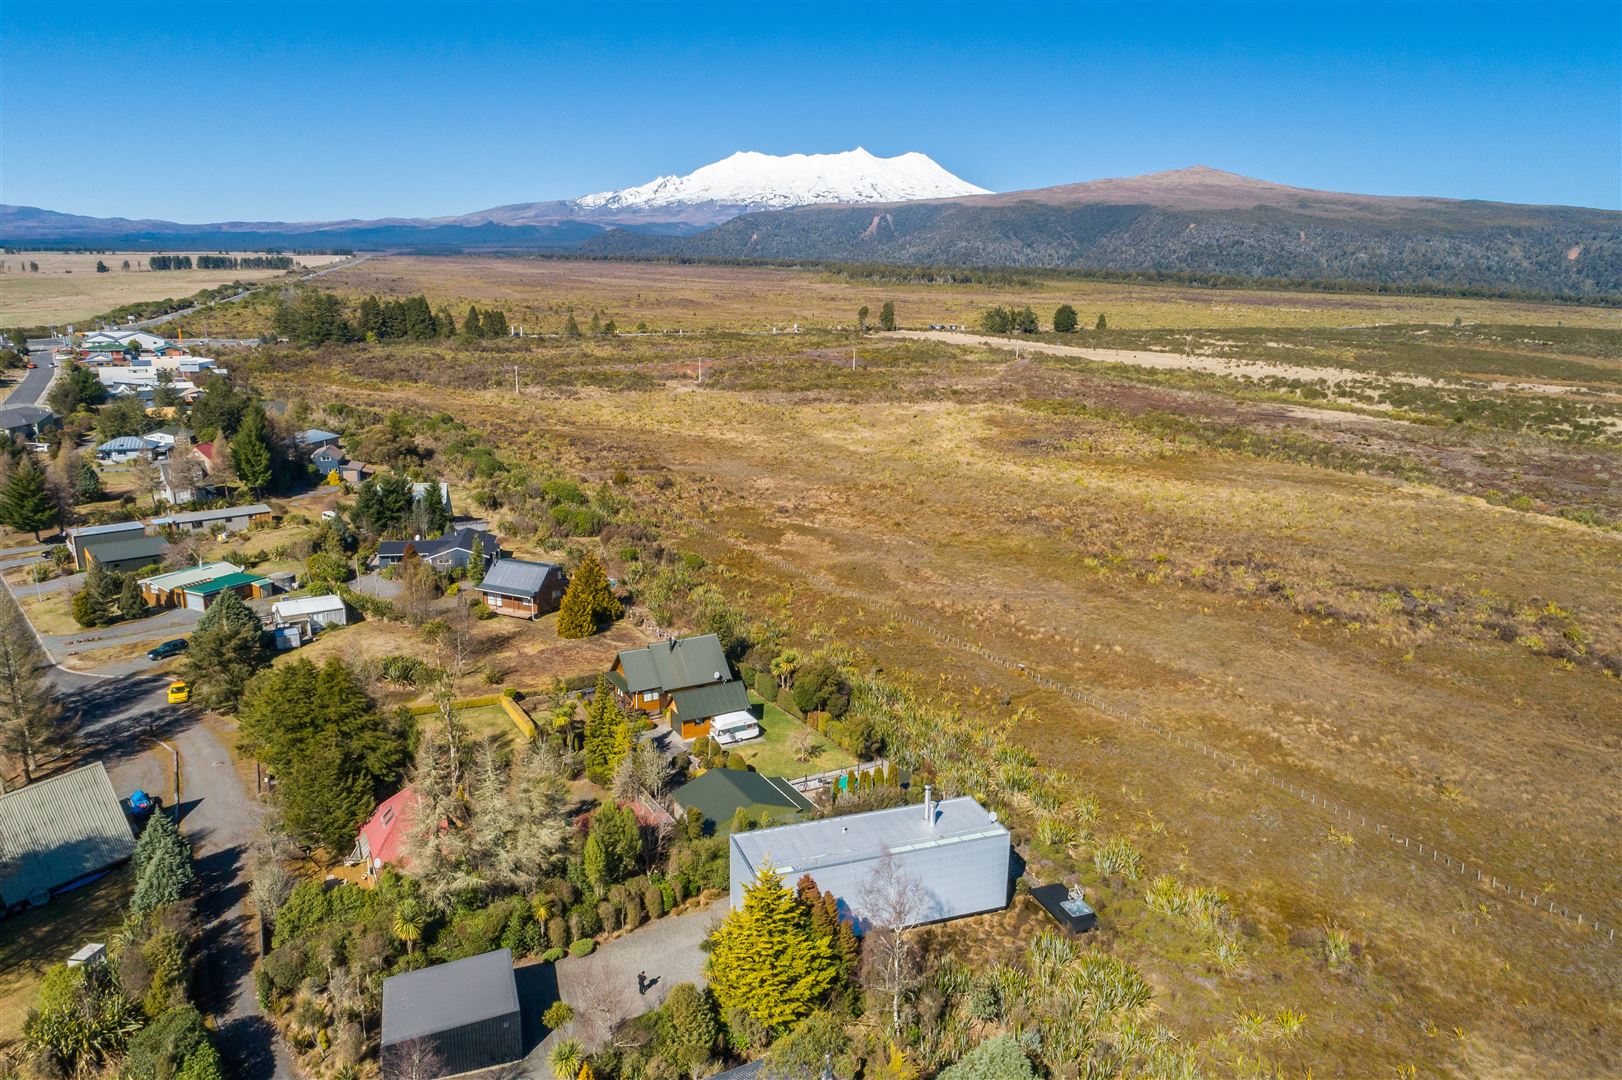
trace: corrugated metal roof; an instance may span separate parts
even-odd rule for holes
[[[120,436],[106,441],[95,448],[99,452],[133,452],[151,449],[155,445],[142,437],[132,436]]]
[[[733,844],[755,868],[768,858],[786,878],[820,867],[876,858],[886,851],[898,854],[924,847],[938,847],[997,835],[1008,836],[1008,829],[996,820],[973,798],[965,796],[938,801],[933,825],[926,817],[923,805],[918,804],[770,828],[733,836]]]
[[[730,679],[731,673],[717,636],[712,634],[656,642],[638,650],[629,650],[619,654],[619,660],[627,675],[627,681],[633,693],[651,689],[668,691],[700,686]],[[652,682],[648,681],[648,663],[652,666]]]
[[[243,568],[236,564],[222,561],[156,575],[140,579],[138,583],[155,591],[181,589],[188,586],[213,580],[231,574],[240,573]]]
[[[678,717],[687,722],[695,722],[729,712],[747,710],[749,706],[748,695],[741,681],[734,680],[680,691],[672,695],[672,703]]]
[[[197,595],[209,595],[229,589],[251,584],[267,582],[263,576],[252,572],[237,572],[188,587],[183,591]]]
[[[283,600],[272,604],[272,611],[276,614],[284,617],[343,610],[345,606],[343,599],[336,595],[321,595]]]
[[[88,526],[70,529],[67,534],[72,538],[79,538],[128,532],[144,532],[145,526],[141,521],[130,521],[94,526]]]
[[[774,808],[786,813],[811,810],[813,805],[784,779],[741,770],[718,768],[710,770],[674,792],[673,799],[683,808],[696,807],[709,820],[721,825],[728,823],[740,807],[762,810]]]
[[[308,429],[298,433],[295,437],[297,443],[301,445],[307,445],[338,440],[342,437],[338,434],[320,429]]]
[[[186,524],[215,520],[224,520],[246,516],[250,517],[272,513],[272,508],[264,502],[240,506],[208,510],[191,511],[153,518],[151,523],[155,525]]]
[[[382,1045],[386,1047],[420,1037],[443,1032],[473,1023],[518,1012],[519,1006],[510,950],[505,948],[479,955],[386,978],[383,985]]]
[[[86,554],[104,563],[125,561],[137,559],[149,559],[155,562],[160,560],[168,542],[162,537],[142,535],[88,542],[84,546]]]
[[[32,894],[54,888],[131,857],[135,840],[104,766],[98,762],[30,784],[0,797],[0,868],[0,902],[8,904],[25,900]]]
[[[499,559],[490,566],[478,588],[485,591],[506,595],[531,598],[541,591],[549,575],[561,569],[555,564],[513,559]]]

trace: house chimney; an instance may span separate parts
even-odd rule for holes
[[[927,823],[933,827],[935,823],[935,813],[934,804],[932,796],[932,785],[926,784],[924,790],[924,816]]]

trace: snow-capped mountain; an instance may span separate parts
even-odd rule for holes
[[[860,147],[845,153],[777,156],[744,150],[683,176],[664,176],[640,186],[588,195],[575,200],[572,205],[589,215],[606,211],[640,211],[707,204],[758,210],[827,203],[878,203],[989,194],[985,189],[958,178],[923,153],[911,152],[888,158],[877,157]]]

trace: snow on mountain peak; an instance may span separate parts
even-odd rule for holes
[[[778,156],[742,150],[684,176],[665,176],[636,187],[584,196],[573,202],[581,210],[624,210],[712,203],[756,209],[776,208],[823,203],[896,202],[989,193],[953,175],[924,154],[913,151],[889,158],[877,157],[860,147],[844,153]]]

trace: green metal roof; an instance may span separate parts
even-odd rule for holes
[[[692,723],[731,712],[748,710],[749,706],[747,691],[741,681],[734,680],[729,682],[701,686],[675,693],[672,697],[672,706],[678,718],[686,722]]]
[[[710,825],[718,829],[726,829],[738,809],[743,808],[756,818],[765,813],[785,817],[812,810],[812,804],[784,779],[740,770],[718,768],[710,770],[677,790],[672,797],[683,810],[695,806]]]
[[[184,592],[200,595],[208,595],[225,590],[256,583],[263,583],[268,580],[261,575],[247,572],[234,573],[186,588]]]
[[[104,563],[124,562],[139,559],[145,559],[155,562],[160,560],[168,542],[163,537],[142,535],[126,537],[121,534],[113,534],[114,538],[100,541],[91,539],[84,542],[83,549],[88,556]]]
[[[51,890],[131,857],[135,840],[104,766],[98,762],[27,785],[0,798],[0,903],[9,904],[26,900],[34,893]]]
[[[631,693],[658,690],[667,693],[731,679],[731,671],[716,635],[709,634],[657,642],[643,648],[619,653],[619,659]]]

